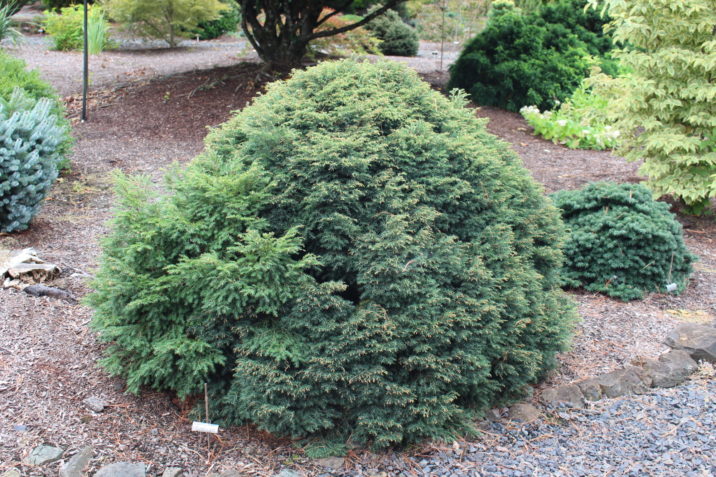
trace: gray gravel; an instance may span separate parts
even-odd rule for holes
[[[659,476],[716,477],[716,381],[712,379],[691,382],[678,388],[656,390],[648,394],[601,401],[584,410],[561,409],[534,424],[522,426],[506,421],[494,422],[486,425],[482,436],[469,442],[460,442],[459,447],[435,452],[427,456],[412,457],[407,462],[398,455],[379,466],[358,466],[344,475],[437,476],[461,477],[584,476]],[[336,474],[318,474],[324,477]]]
[[[491,442],[470,444],[462,462],[456,462],[459,453],[439,455],[421,467],[425,474],[445,475],[538,476],[578,476],[605,475],[640,476],[644,475],[701,477],[716,476],[716,383],[712,380],[708,382],[697,382],[673,389],[656,391],[646,395],[615,400],[604,400],[588,411],[561,411],[554,415],[555,423],[539,423],[531,426],[507,428],[501,423],[492,423],[487,431],[497,435]]]

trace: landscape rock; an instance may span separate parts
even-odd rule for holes
[[[532,422],[538,419],[541,414],[540,410],[531,404],[522,402],[514,404],[509,410],[509,415],[510,419],[527,423]]]
[[[178,467],[168,467],[170,468],[166,468],[162,474],[162,477],[184,477],[185,475],[183,469]]]
[[[93,455],[93,449],[90,447],[86,447],[70,458],[71,459],[60,468],[60,477],[82,477],[84,469],[88,464]]]
[[[94,396],[86,398],[82,403],[89,409],[93,411],[98,413],[103,411],[107,405],[106,401],[97,397]]]
[[[96,473],[94,477],[145,477],[146,473],[146,469],[144,463],[136,463],[121,462],[115,463],[103,467]]]
[[[290,469],[284,469],[276,475],[275,473],[273,477],[302,477],[302,474]]]
[[[651,380],[642,369],[632,366],[628,366],[594,378],[599,385],[603,396],[609,398],[613,398],[631,394],[642,394],[646,392],[651,384]]]
[[[686,351],[694,361],[702,360],[716,364],[716,328],[711,326],[689,323],[678,326],[667,336],[665,344],[673,349],[682,350]]]
[[[682,383],[693,373],[697,370],[698,365],[685,350],[672,350],[660,356],[658,360],[649,360],[644,367],[646,374],[651,378],[653,387],[662,387],[664,388],[673,387]]]
[[[561,404],[565,404],[571,407],[578,408],[584,408],[584,397],[579,387],[573,384],[568,384],[546,389],[541,393],[541,400],[546,404],[554,406]]]
[[[337,470],[343,467],[344,463],[344,458],[340,457],[326,457],[328,458],[315,459],[315,463],[322,467],[334,470]]]
[[[56,461],[60,459],[63,453],[63,449],[56,447],[45,445],[40,445],[31,451],[30,455],[25,460],[26,463],[30,465],[42,465]]]
[[[587,401],[598,401],[602,396],[601,386],[597,380],[593,378],[590,378],[577,383],[577,385],[583,393],[584,397]]]
[[[21,477],[21,475],[20,471],[14,468],[12,468],[7,471],[3,473],[0,477]]]

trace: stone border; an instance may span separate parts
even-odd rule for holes
[[[713,326],[694,324],[683,324],[674,329],[666,338],[665,343],[671,350],[663,354],[656,360],[647,360],[639,366],[628,366],[600,375],[573,383],[544,389],[540,396],[540,401],[548,408],[555,408],[565,406],[575,408],[585,408],[587,402],[597,401],[603,398],[613,398],[634,394],[644,394],[651,388],[667,388],[679,385],[698,369],[698,361],[705,361],[716,365],[716,321]],[[540,410],[531,404],[523,402],[510,406],[508,418],[529,423],[540,416]]]

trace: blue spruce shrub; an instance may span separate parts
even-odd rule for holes
[[[566,285],[604,293],[623,300],[641,299],[646,292],[666,292],[669,284],[677,284],[674,293],[682,293],[693,270],[691,264],[696,258],[685,246],[681,226],[670,212],[668,204],[653,200],[651,191],[642,185],[601,182],[591,184],[580,190],[558,192],[552,195],[555,205],[561,209],[563,218],[570,232],[565,248],[565,261],[563,274]]]
[[[58,165],[62,158],[60,148],[66,137],[66,132],[58,123],[56,115],[52,112],[53,104],[50,99],[44,98],[36,100],[28,96],[18,88],[6,99],[0,98],[0,232],[14,232],[26,229],[38,210],[58,174]]]
[[[215,417],[226,425],[250,421],[270,432],[291,436],[337,436],[381,447],[429,438],[449,438],[469,428],[472,417],[495,405],[513,400],[555,364],[555,354],[566,346],[574,314],[559,287],[563,230],[559,216],[508,146],[487,132],[483,120],[477,119],[461,97],[445,98],[404,66],[391,63],[325,62],[268,87],[267,92],[209,136],[205,151],[184,170],[170,173],[166,194],[155,193],[147,179],[118,177],[120,201],[90,300],[96,311],[92,325],[110,345],[104,363],[112,373],[126,378],[129,391],[138,392],[142,386],[175,391],[182,397],[201,392],[203,382],[209,382]]]

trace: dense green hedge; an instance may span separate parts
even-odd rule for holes
[[[684,290],[692,270],[691,263],[697,258],[688,251],[684,243],[681,225],[676,221],[667,204],[653,200],[651,192],[643,185],[603,183],[591,184],[581,190],[557,192],[552,196],[556,206],[560,208],[565,222],[570,231],[569,238],[565,246],[565,263],[563,275],[567,285],[605,293],[610,296],[626,300],[642,298],[647,292],[666,292],[669,284],[675,284],[677,288],[673,292],[678,294]]]
[[[600,31],[605,20],[592,10],[584,11],[585,0],[560,0],[540,8],[534,13],[523,13],[509,2],[495,2],[486,28],[467,44],[457,61],[451,67],[450,88],[463,88],[477,104],[497,106],[516,112],[523,106],[536,106],[541,109],[549,109],[569,97],[588,73],[590,62],[587,57],[591,55],[600,58],[600,65],[608,72],[615,71],[616,66],[608,57],[608,52],[611,47],[611,39]]]
[[[555,354],[565,347],[573,318],[572,307],[559,289],[563,230],[559,216],[508,146],[489,134],[461,97],[444,98],[402,65],[390,62],[373,63],[327,62],[269,86],[267,92],[208,137],[206,151],[184,170],[170,174],[167,194],[157,196],[148,180],[119,177],[120,202],[90,300],[96,311],[92,325],[110,345],[104,363],[112,373],[126,378],[129,391],[138,392],[142,386],[176,391],[181,397],[200,392],[204,381],[210,382],[214,417],[225,425],[250,421],[271,432],[289,436],[332,435],[380,447],[427,438],[448,438],[469,427],[473,415],[516,398],[555,364]]]

